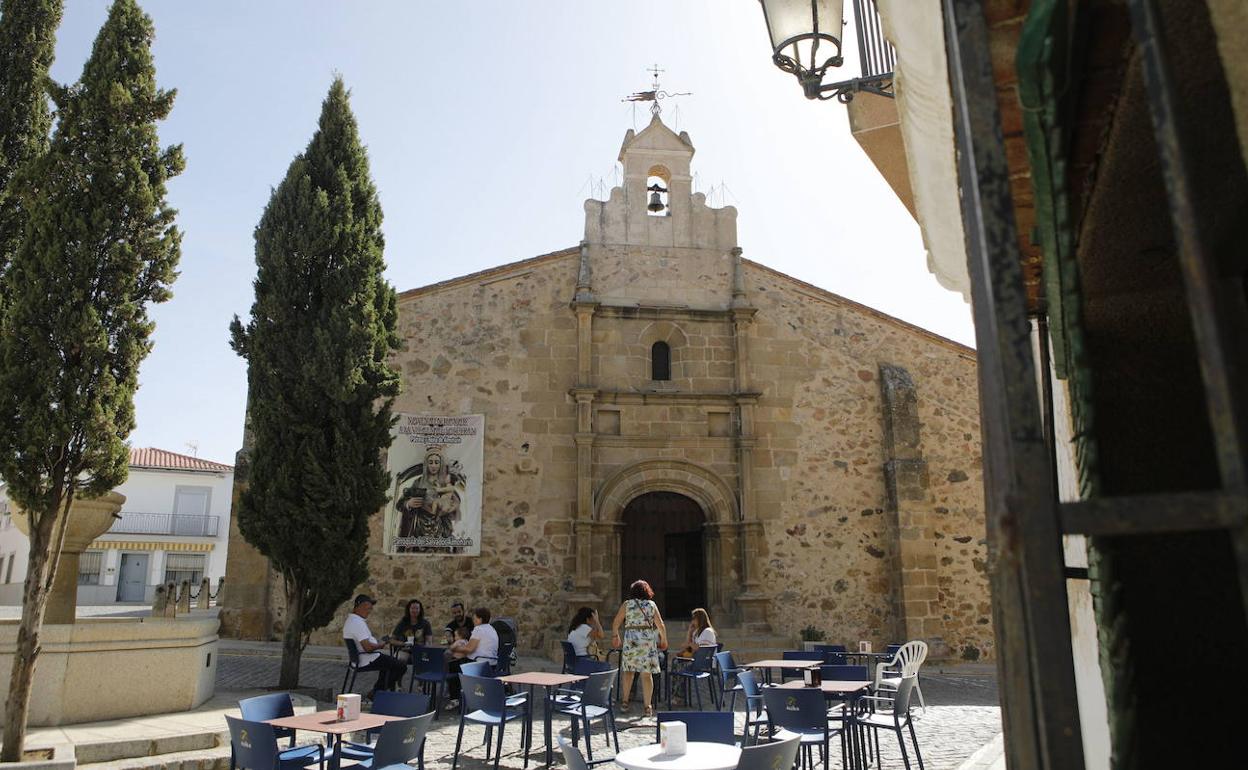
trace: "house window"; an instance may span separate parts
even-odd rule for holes
[[[661,341],[653,343],[651,351],[651,379],[657,381],[667,381],[671,379],[671,351],[668,343]]]
[[[4,573],[5,557],[2,555],[0,555],[0,575],[3,575]],[[7,580],[3,582],[8,582]]]
[[[210,508],[211,487],[187,486],[176,486],[173,513],[177,515],[187,515],[204,516],[208,515]]]
[[[166,557],[164,583],[173,583],[179,586],[184,579],[194,586],[198,586],[202,579],[205,568],[205,555],[199,554],[169,553]]]
[[[100,577],[102,567],[103,551],[87,551],[80,554],[77,581],[78,585],[99,585]]]
[[[10,554],[5,574],[5,583],[12,583],[13,570],[16,559],[16,552]]]

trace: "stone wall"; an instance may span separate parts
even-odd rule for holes
[[[993,646],[986,567],[976,373],[973,351],[755,264],[746,263],[748,296],[758,311],[751,338],[751,388],[762,392],[756,411],[758,443],[754,459],[757,514],[765,520],[767,547],[764,582],[775,594],[774,626],[791,632],[809,623],[822,628],[835,640],[893,640],[903,635],[902,612],[932,611],[944,628],[928,626],[924,637],[942,638],[952,652],[971,658],[991,656]],[[937,583],[923,596],[936,607],[899,607],[897,570],[901,559],[896,511],[890,511],[883,467],[883,410],[879,378],[880,365],[902,366],[910,373],[917,393],[920,447],[927,464],[926,498],[909,504],[908,511],[924,531],[914,534],[934,546],[922,563],[902,564],[900,568],[932,568]]]

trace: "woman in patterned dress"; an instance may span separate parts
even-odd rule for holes
[[[654,594],[647,581],[637,580],[630,587],[630,598],[622,603],[613,621],[613,646],[622,647],[622,667],[621,711],[627,712],[629,708],[629,699],[635,674],[640,674],[643,692],[644,715],[652,716],[653,674],[660,672],[659,650],[661,644],[666,645],[666,629],[658,608],[652,600]]]

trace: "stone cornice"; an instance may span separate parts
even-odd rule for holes
[[[597,434],[594,440],[594,445],[604,447],[657,448],[723,448],[730,449],[734,447],[734,439],[730,437],[690,436],[618,435],[614,434]]]
[[[595,312],[596,316],[604,318],[627,318],[651,320],[731,321],[739,311],[748,310],[752,316],[754,308],[704,308],[670,305],[649,305],[643,304],[621,305],[599,304]]]
[[[703,404],[729,406],[741,404],[756,404],[762,392],[700,392],[678,391],[629,391],[600,389],[593,391],[594,402],[609,404],[626,404],[630,405],[656,403],[671,405],[692,405]],[[574,388],[570,392],[575,396],[586,393],[588,389]]]

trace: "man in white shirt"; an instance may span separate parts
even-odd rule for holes
[[[373,689],[368,695],[370,701],[378,690],[389,690],[401,681],[403,675],[406,671],[406,664],[380,650],[384,649],[385,637],[380,641],[374,637],[366,622],[376,601],[362,593],[355,598],[353,611],[348,615],[343,627],[343,639],[354,641],[358,654],[358,671],[377,670],[379,674]]]
[[[472,618],[475,625],[464,651],[468,655],[461,660],[452,661],[448,665],[448,670],[453,673],[457,673],[464,660],[485,661],[492,667],[498,664],[499,639],[497,631],[490,625],[491,613],[488,608],[481,607],[473,611]],[[453,677],[448,684],[450,695],[449,708],[458,699],[460,692],[460,683],[458,677]]]

